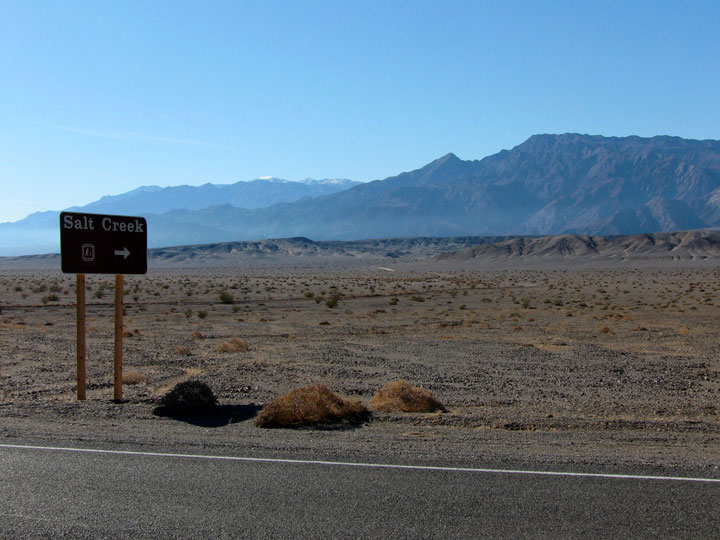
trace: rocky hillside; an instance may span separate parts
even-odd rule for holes
[[[448,263],[475,261],[479,263],[497,262],[501,263],[519,260],[527,262],[580,262],[590,266],[594,261],[663,262],[703,261],[720,263],[720,231],[692,231],[688,232],[662,233],[620,236],[606,236],[568,235],[533,237],[514,237],[488,242],[462,250],[438,254],[433,259],[439,262]]]
[[[265,267],[323,268],[332,267],[381,267],[390,269],[433,268],[437,270],[494,268],[593,267],[632,265],[702,264],[720,265],[720,231],[693,231],[686,232],[617,236],[562,235],[554,236],[467,237],[439,238],[426,237],[349,241],[315,241],[302,237],[242,242],[231,242],[150,249],[148,255],[148,265],[151,269],[174,268]],[[56,254],[12,257],[0,257],[0,269],[60,269],[60,257]]]

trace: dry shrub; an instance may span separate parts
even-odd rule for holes
[[[366,407],[358,400],[350,400],[342,398],[323,385],[316,384],[295,389],[266,405],[259,414],[256,421],[257,426],[266,428],[279,427],[288,427],[329,424],[358,424],[368,419],[370,414]]]
[[[423,412],[444,411],[445,407],[440,402],[433,394],[432,392],[422,387],[412,386],[402,379],[398,381],[389,383],[375,393],[370,402],[370,405],[373,410],[381,412]]]
[[[238,338],[233,338],[228,341],[220,343],[217,348],[218,352],[222,353],[239,352],[244,352],[249,350],[249,345],[244,339]]]
[[[177,346],[174,351],[175,355],[183,355],[187,356],[192,354],[189,348],[185,346]]]
[[[134,371],[126,372],[122,374],[122,380],[123,384],[130,385],[134,385],[144,383],[146,382],[146,376],[141,373]]]
[[[381,335],[389,333],[387,331],[381,328],[375,327],[370,327],[366,330],[367,334],[377,335]]]
[[[160,404],[162,414],[170,416],[177,415],[191,415],[204,413],[214,408],[217,404],[217,400],[209,386],[195,379],[176,384],[175,387],[162,397]]]

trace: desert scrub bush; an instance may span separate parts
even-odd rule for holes
[[[147,382],[146,381],[146,376],[138,371],[133,371],[123,373],[122,380],[123,384],[130,385],[135,385]]]
[[[219,298],[222,304],[228,304],[232,305],[235,301],[233,296],[228,291],[224,291],[219,294]]]
[[[345,399],[332,392],[329,388],[324,385],[315,384],[295,389],[267,404],[258,415],[256,422],[257,426],[266,428],[340,424],[357,425],[369,419],[370,413],[363,403],[358,400]]]
[[[340,293],[336,290],[331,290],[328,297],[325,301],[326,306],[329,308],[334,308],[337,304],[339,301],[341,297],[341,293]]]
[[[399,301],[397,297],[392,297],[389,302],[390,305],[397,305]]]
[[[217,404],[217,399],[208,385],[202,382],[195,380],[191,380],[179,383],[161,398],[159,411],[166,415],[189,415],[203,413],[213,409]]]
[[[191,355],[191,352],[189,348],[185,346],[177,346],[174,351],[175,356],[176,355],[182,355],[187,356]]]
[[[421,296],[411,296],[410,299],[411,300],[414,302],[424,302],[425,300],[426,299]]]
[[[244,352],[249,350],[249,345],[244,339],[238,338],[233,338],[228,341],[220,343],[217,348],[217,351],[221,353],[240,352]]]
[[[207,311],[201,311],[203,310],[197,312],[197,314],[198,318],[203,319],[205,319],[206,318],[208,314]]]
[[[375,393],[371,399],[370,406],[372,410],[380,412],[426,412],[443,411],[446,409],[439,400],[434,396],[432,392],[422,387],[412,386],[404,380],[389,383]]]

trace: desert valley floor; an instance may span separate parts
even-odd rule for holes
[[[519,460],[559,467],[656,468],[699,471],[720,478],[720,266],[686,265],[637,268],[480,270],[412,265],[391,267],[154,269],[145,276],[125,276],[124,400],[112,402],[113,330],[113,277],[87,276],[88,401],[75,399],[75,277],[55,270],[0,270],[0,436],[4,442],[63,440],[68,444],[171,445],[187,450],[290,455],[300,451],[332,459],[360,459],[367,454],[391,456],[395,461],[494,464]],[[340,394],[368,402],[377,389],[398,378],[431,390],[448,408],[442,413],[375,413],[367,425],[341,429],[261,429],[251,419],[262,405],[298,386],[321,382]],[[209,384],[226,413],[223,418],[178,420],[152,414],[160,397],[177,383],[192,378]],[[220,352],[233,337],[247,341],[249,351]]]

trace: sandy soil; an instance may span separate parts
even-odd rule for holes
[[[122,403],[112,403],[113,325],[113,276],[88,276],[88,401],[78,403],[75,392],[75,277],[50,270],[0,272],[0,439],[46,442],[142,444],[227,452],[287,455],[312,453],[320,458],[360,459],[364,456],[389,456],[398,461],[488,464],[523,461],[557,467],[574,466],[689,470],[720,478],[720,346],[717,326],[720,314],[720,267],[643,269],[478,271],[437,269],[366,269],[273,269],[151,270],[147,276],[126,276],[124,370],[127,380]],[[251,417],[265,403],[297,386],[320,382],[343,395],[369,402],[373,393],[387,382],[400,379],[431,389],[449,412],[428,414],[378,414],[361,428],[337,430],[267,430],[255,427]],[[224,408],[222,417],[181,421],[152,415],[158,399],[175,384],[192,377],[209,383]],[[221,353],[217,346],[237,336],[251,345],[247,352]],[[220,302],[220,294],[231,295],[234,304]],[[335,292],[340,296],[334,308],[327,305]]]

